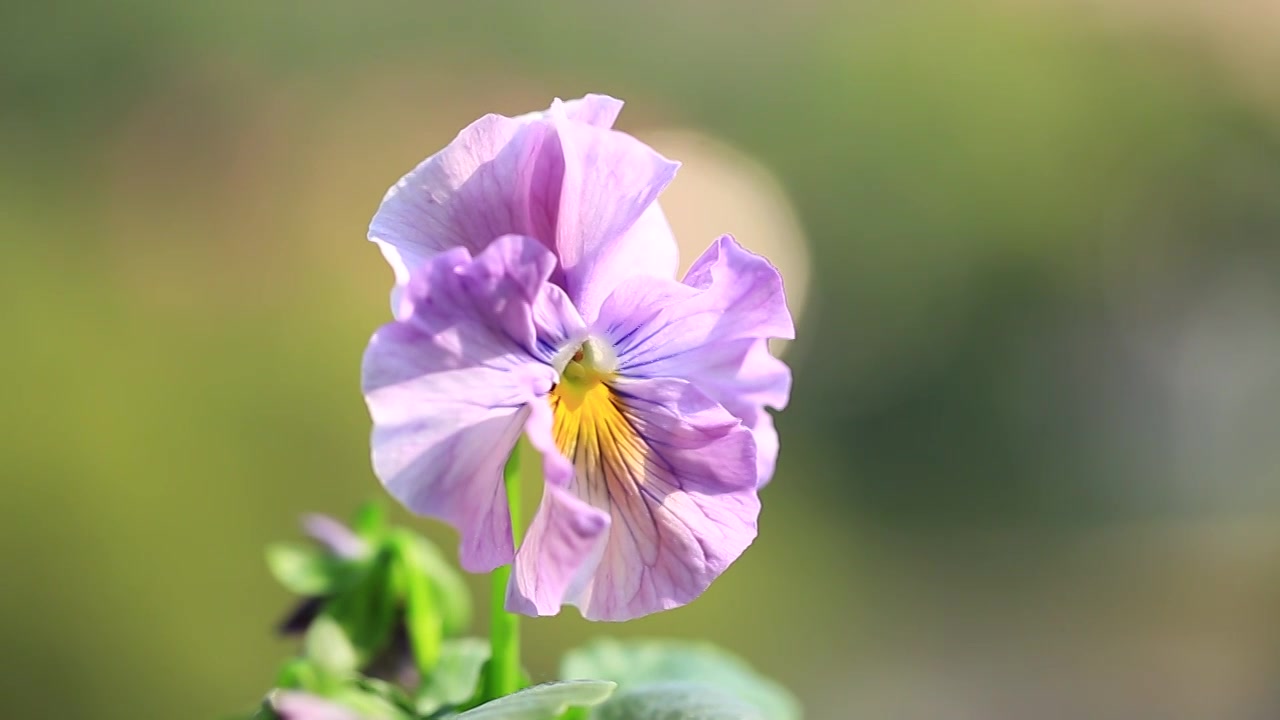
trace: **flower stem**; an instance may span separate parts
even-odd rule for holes
[[[505,610],[506,595],[512,566],[501,566],[491,573],[491,625],[490,629],[491,657],[489,666],[487,696],[491,699],[506,696],[520,689],[523,683],[520,659],[519,634],[519,616]],[[518,549],[521,535],[521,478],[520,459],[523,439],[513,451],[504,468],[503,477],[510,515],[514,547]]]

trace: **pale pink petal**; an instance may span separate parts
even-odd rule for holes
[[[363,720],[363,715],[345,706],[302,691],[286,690],[277,690],[271,694],[271,709],[283,720]]]

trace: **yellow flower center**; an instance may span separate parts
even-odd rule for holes
[[[561,381],[550,391],[549,400],[553,413],[553,433],[556,446],[576,468],[570,490],[597,508],[609,510],[615,518],[639,529],[652,525],[654,521],[646,509],[640,487],[646,483],[647,459],[652,453],[647,443],[637,432],[636,419],[609,384],[616,374],[598,366],[590,342],[573,356],[561,374]],[[656,549],[642,541],[640,552],[648,561]]]
[[[601,370],[590,356],[590,350],[585,346],[576,351],[562,372],[560,381],[551,391],[553,408],[562,403],[567,411],[578,411],[590,396],[608,396],[609,392],[605,383],[613,377],[614,373]]]

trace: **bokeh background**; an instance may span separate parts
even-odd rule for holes
[[[288,599],[261,562],[265,542],[297,537],[296,516],[310,509],[342,514],[381,491],[370,472],[357,365],[367,337],[387,316],[388,270],[363,233],[385,187],[482,112],[520,113],[593,90],[628,99],[621,125],[686,163],[667,203],[689,254],[729,230],[785,267],[800,318],[800,338],[785,350],[796,374],[793,404],[778,420],[784,446],[756,545],[696,604],[621,627],[586,624],[572,612],[525,625],[534,677],[551,678],[561,651],[597,634],[705,636],[741,654],[799,694],[813,719],[978,720],[1133,718],[1264,720],[1280,717],[1280,50],[1280,4],[1242,0],[1078,0],[707,2],[89,2],[6,4],[0,14],[0,307],[4,307],[0,622],[5,660],[0,682],[5,717],[204,718],[249,707],[292,646],[270,634]],[[450,547],[450,533],[416,523]]]

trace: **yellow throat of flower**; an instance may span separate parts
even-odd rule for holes
[[[613,371],[604,369],[604,365],[609,364],[598,345],[589,340],[576,350],[561,373],[560,381],[551,391],[553,409],[559,411],[578,412],[585,403],[608,400],[610,393],[606,383],[616,375]]]
[[[629,419],[627,410],[608,383],[617,375],[610,367],[615,363],[608,350],[589,341],[574,354],[561,373],[561,380],[550,393],[549,402],[553,411],[553,434],[557,449],[576,466],[573,486],[578,495],[597,507],[608,507],[610,503],[630,503],[639,501],[638,485],[643,482],[647,447]]]

